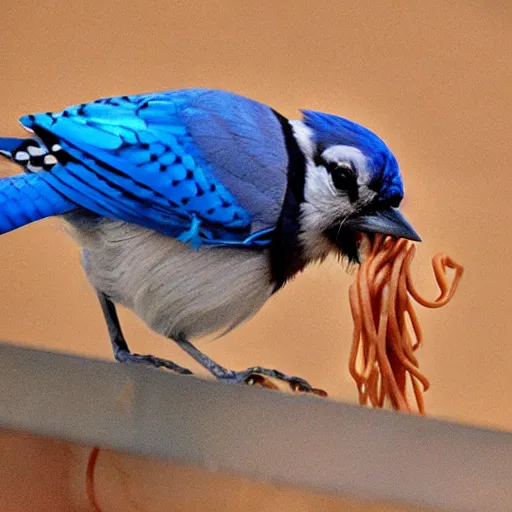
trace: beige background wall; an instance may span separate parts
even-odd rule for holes
[[[466,275],[455,301],[440,311],[419,311],[427,339],[420,355],[422,367],[433,383],[426,402],[432,415],[512,429],[512,348],[509,325],[511,298],[511,184],[509,166],[512,155],[510,140],[512,11],[509,2],[460,0],[448,2],[373,1],[218,2],[148,1],[39,2],[27,0],[3,4],[0,37],[0,134],[14,136],[22,133],[15,120],[24,113],[52,110],[98,97],[192,86],[223,87],[268,103],[288,116],[296,116],[298,108],[313,108],[350,117],[374,129],[391,145],[402,167],[407,195],[403,210],[424,239],[416,261],[417,286],[433,295],[435,289],[429,266],[432,254],[443,249],[466,266]],[[78,264],[78,251],[56,220],[46,220],[0,238],[0,339],[96,357],[112,357],[100,310]],[[355,389],[346,369],[351,328],[346,289],[351,280],[333,260],[307,271],[270,302],[253,320],[224,338],[202,348],[225,365],[240,368],[259,363],[304,376],[342,400],[355,400]],[[148,332],[133,315],[123,312],[122,319],[129,340],[136,351],[150,351],[189,364],[188,358],[170,343]],[[1,163],[0,176],[15,170]]]

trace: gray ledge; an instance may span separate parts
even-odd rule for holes
[[[301,488],[371,500],[380,500],[453,511],[512,510],[512,434],[469,427],[442,421],[367,409],[312,397],[298,397],[260,389],[223,384],[136,367],[34,350],[3,344],[0,348],[0,428],[15,429],[92,445],[99,445],[126,452],[185,462],[259,480],[280,482]]]

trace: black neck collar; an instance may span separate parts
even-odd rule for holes
[[[304,200],[304,187],[306,171],[306,159],[294,135],[292,127],[288,119],[275,111],[273,111],[281,125],[288,157],[288,165],[287,174],[288,178],[287,187],[280,216],[271,241],[270,250],[272,277],[276,291],[280,288],[292,277],[306,266],[307,260],[304,256],[302,246],[299,239],[300,227],[299,221],[301,204]]]

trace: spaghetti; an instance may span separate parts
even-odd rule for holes
[[[422,343],[422,332],[411,299],[428,308],[442,307],[452,298],[464,269],[442,252],[434,256],[432,263],[440,294],[434,301],[427,301],[419,295],[412,282],[410,266],[415,253],[415,246],[406,240],[376,235],[371,242],[366,259],[357,270],[356,280],[349,289],[349,298],[354,324],[353,340],[349,361],[349,370],[357,385],[360,405],[370,404],[374,407],[383,407],[386,399],[395,410],[412,412],[406,393],[407,379],[409,375],[419,414],[425,415],[423,394],[429,387],[429,380],[420,372],[418,361],[414,353]],[[455,270],[454,278],[450,283],[447,277],[447,268]],[[407,316],[412,327],[412,335],[407,324]]]

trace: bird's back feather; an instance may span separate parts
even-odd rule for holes
[[[269,244],[270,234],[277,222],[286,188],[286,152],[279,122],[271,109],[254,101],[223,91],[194,89],[183,91],[105,99],[68,108],[61,112],[27,116],[21,119],[22,123],[42,138],[48,146],[60,145],[66,157],[48,174],[47,181],[66,198],[97,214],[141,225],[190,243],[261,245]]]

